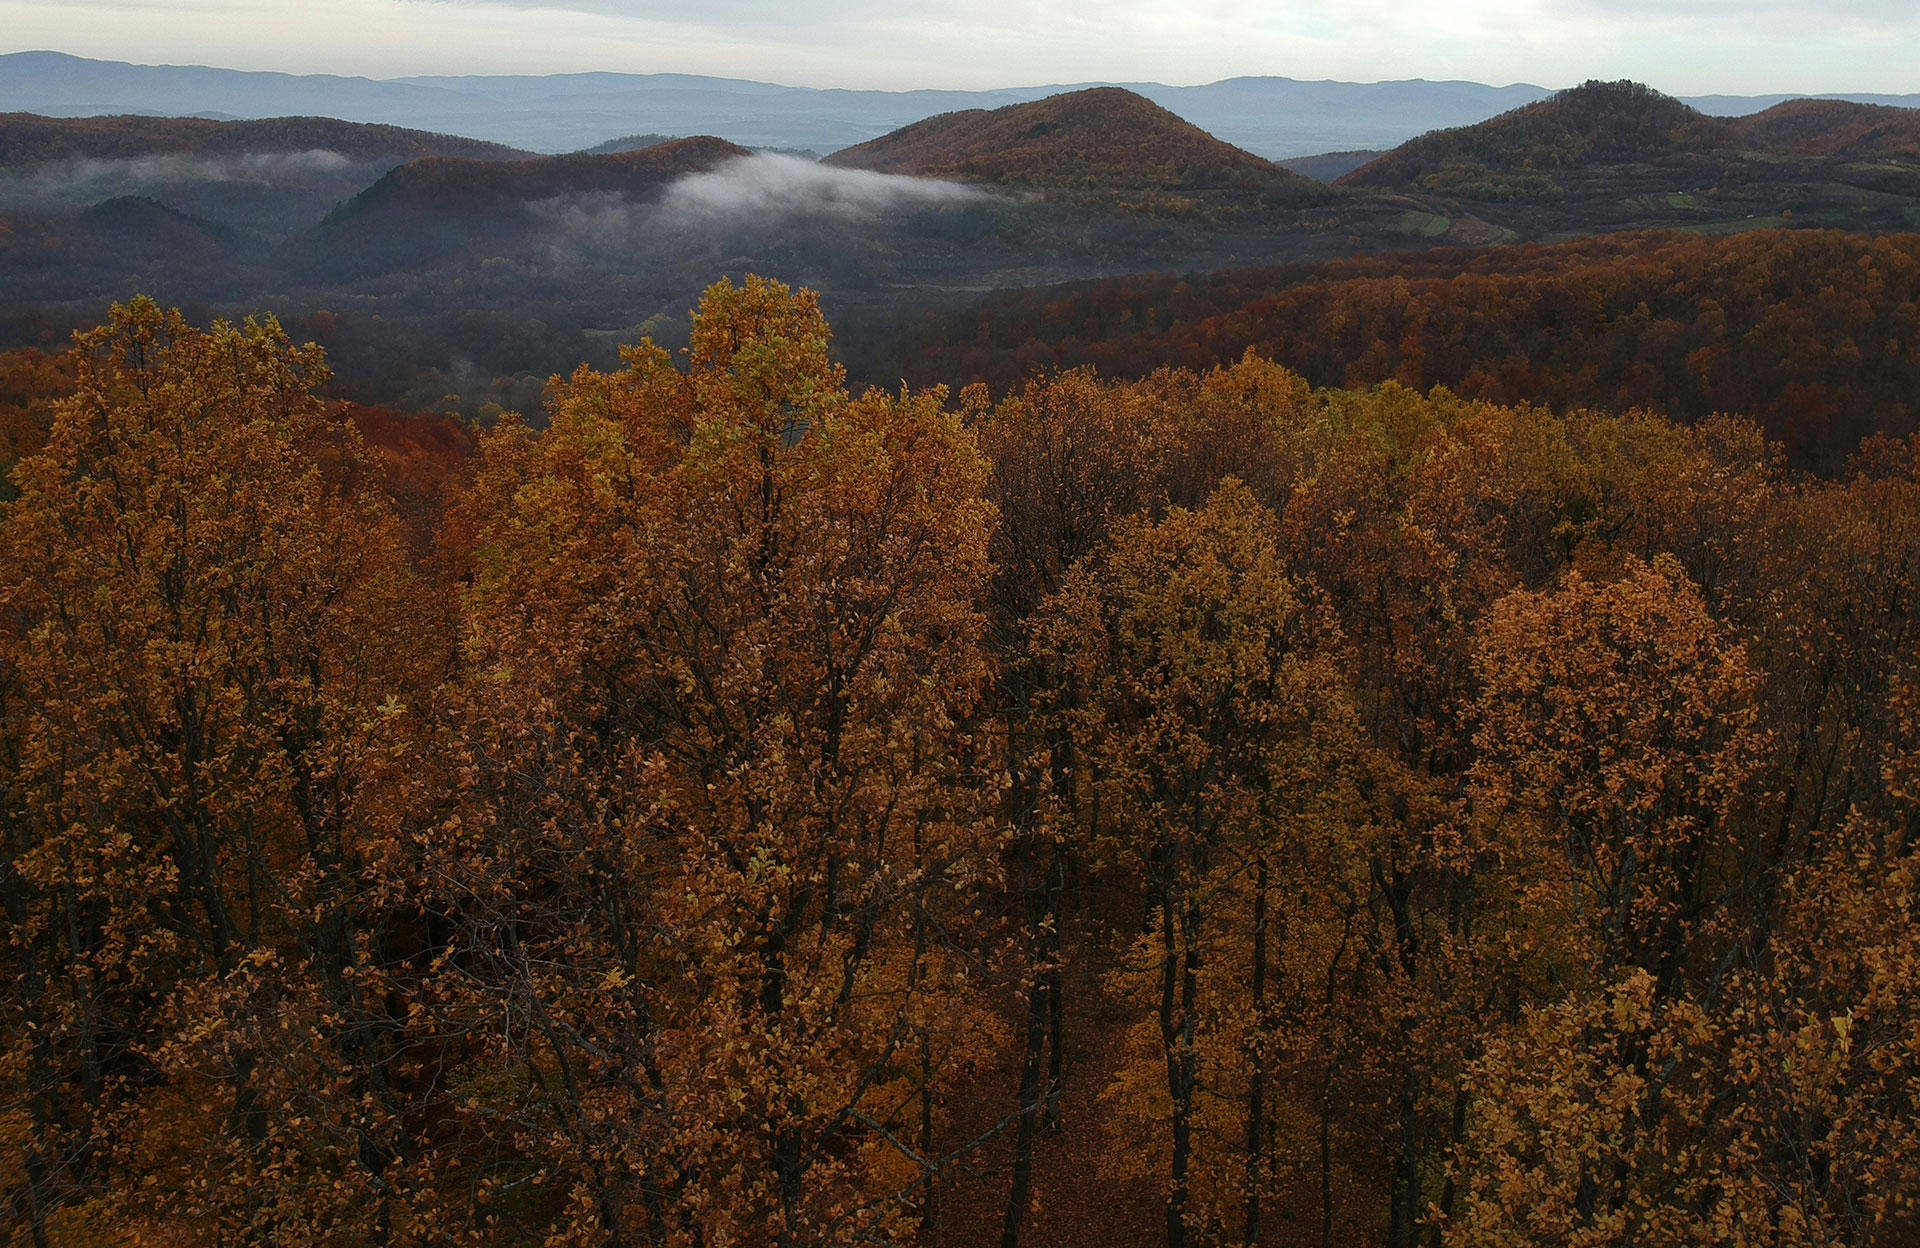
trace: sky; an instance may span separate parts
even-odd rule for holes
[[[384,77],[445,73],[547,73],[586,70],[715,74],[818,87],[969,89],[1094,81],[1150,81],[1186,86],[1244,74],[1367,81],[1423,77],[1562,87],[1591,78],[1634,78],[1676,95],[1920,91],[1920,0],[938,0],[926,3],[836,0],[362,0],[0,0],[0,51],[51,50],[110,60]]]

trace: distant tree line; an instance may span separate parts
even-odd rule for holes
[[[1689,424],[1721,411],[1745,414],[1783,445],[1795,465],[1837,472],[1864,436],[1913,433],[1920,415],[1920,236],[1765,230],[1724,238],[1647,235],[1607,236],[1563,244],[1349,259],[1328,265],[1225,272],[1197,278],[1143,276],[989,296],[975,308],[927,315],[857,361],[863,373],[925,381],[948,377],[978,378],[1002,390],[1040,371],[1091,365],[1113,376],[1140,376],[1162,365],[1202,369],[1233,362],[1250,348],[1325,387],[1362,388],[1391,379],[1419,390],[1442,384],[1460,395],[1502,403],[1656,411]]]

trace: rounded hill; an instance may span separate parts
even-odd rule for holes
[[[333,211],[305,241],[305,262],[313,273],[365,273],[418,265],[481,248],[509,247],[550,228],[540,217],[540,204],[583,196],[618,204],[656,201],[673,181],[749,154],[747,150],[716,137],[693,137],[617,154],[552,156],[521,161],[487,162],[445,156],[403,164]]]
[[[681,176],[707,170],[727,160],[749,155],[748,150],[720,138],[702,136],[668,141],[641,149],[607,154],[579,154],[510,161],[481,161],[452,157],[427,158],[400,165],[332,215],[333,223],[400,211],[469,216],[568,194],[611,193],[626,196],[647,196]]]
[[[1893,157],[1912,159],[1920,156],[1920,110],[1839,100],[1801,99],[1788,101],[1730,123],[1733,129],[1753,145],[1819,158],[1868,159]]]
[[[1047,190],[1088,191],[1180,191],[1300,189],[1314,184],[1274,163],[1225,142],[1130,90],[1102,86],[992,110],[969,110],[935,116],[826,157],[826,163],[840,167]]]
[[[1739,136],[1726,121],[1708,117],[1676,99],[1637,83],[1593,81],[1472,126],[1432,132],[1414,139],[1338,180],[1343,186],[1428,191],[1492,200],[1542,198],[1554,193],[1553,171],[1578,167],[1627,163],[1673,153],[1739,146]]]
[[[177,211],[151,198],[142,196],[123,196],[107,200],[88,208],[79,215],[80,222],[89,232],[124,243],[168,249],[175,252],[212,251],[235,245],[238,240],[234,231],[220,224]]]

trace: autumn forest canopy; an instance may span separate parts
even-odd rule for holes
[[[332,119],[0,118],[0,1066],[0,1242],[24,1247],[905,1248],[1920,1248],[1920,234],[1920,111],[1816,100],[1720,119],[1632,83],[1592,83],[1307,179],[1116,87],[935,116],[815,161],[711,138],[645,134],[565,156]]]
[[[1833,477],[1802,474],[1753,421],[1505,404],[1398,385],[1323,390],[1262,357],[1123,380],[1066,370],[1011,389],[849,390],[814,296],[753,278],[707,291],[681,354],[644,343],[554,382],[540,426],[509,417],[468,449],[323,400],[327,361],[269,320],[201,328],[140,299],[10,386],[46,393],[43,440],[13,463],[0,534],[0,768],[5,853],[5,1218],[18,1242],[42,1244],[1911,1244],[1920,1233],[1920,684],[1920,441],[1873,438]]]

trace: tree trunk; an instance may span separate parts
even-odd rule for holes
[[[1468,1099],[1466,1088],[1463,1084],[1456,1088],[1453,1107],[1450,1137],[1452,1145],[1457,1149],[1464,1137]],[[1456,1204],[1457,1192],[1455,1175],[1450,1172],[1445,1182],[1439,1208],[1444,1219],[1452,1217]],[[1432,1227],[1429,1238],[1429,1248],[1441,1248],[1444,1231],[1443,1221],[1436,1221]]]
[[[1064,1126],[1061,1106],[1064,1078],[1064,993],[1062,958],[1065,884],[1065,849],[1057,843],[1054,848],[1047,879],[1046,914],[1048,924],[1045,943],[1047,960],[1044,975],[1048,1000],[1048,1061],[1045,1118],[1045,1127],[1051,1131],[1060,1131]]]
[[[919,1147],[921,1159],[933,1157],[932,1055],[930,1035],[923,1031],[920,1037],[921,1077],[921,1106]],[[925,1179],[925,1194],[921,1210],[920,1227],[924,1237],[932,1228],[935,1223],[938,1170],[929,1165]]]
[[[1001,1242],[1003,1248],[1017,1248],[1020,1229],[1030,1202],[1033,1139],[1042,1106],[1041,1088],[1042,1052],[1046,1034],[1047,990],[1041,977],[1037,975],[1029,991],[1029,1004],[1019,1097],[1012,1179]]]
[[[1172,1110],[1172,1147],[1166,1215],[1168,1248],[1185,1248],[1192,1150],[1192,1110],[1196,1078],[1195,1021],[1200,953],[1198,943],[1200,904],[1197,896],[1190,895],[1176,914],[1170,880],[1162,889],[1163,990],[1160,1016]]]
[[[1333,1058],[1329,1055],[1327,1068],[1322,1084],[1320,1103],[1319,1138],[1320,1188],[1322,1223],[1322,1248],[1332,1248],[1333,1240],[1330,1121],[1331,1117],[1331,1088],[1333,1073]]]
[[[1257,1244],[1260,1232],[1261,1205],[1262,1157],[1264,1146],[1264,1110],[1267,1046],[1265,1031],[1267,952],[1268,863],[1263,855],[1256,864],[1251,980],[1252,1012],[1256,1032],[1250,1056],[1252,1065],[1247,1112],[1246,1204],[1243,1243],[1249,1248]]]
[[[1412,1248],[1416,1241],[1420,1184],[1418,1150],[1416,1076],[1411,1063],[1403,1054],[1402,1086],[1397,1098],[1400,1124],[1398,1157],[1394,1171],[1386,1248]]]

